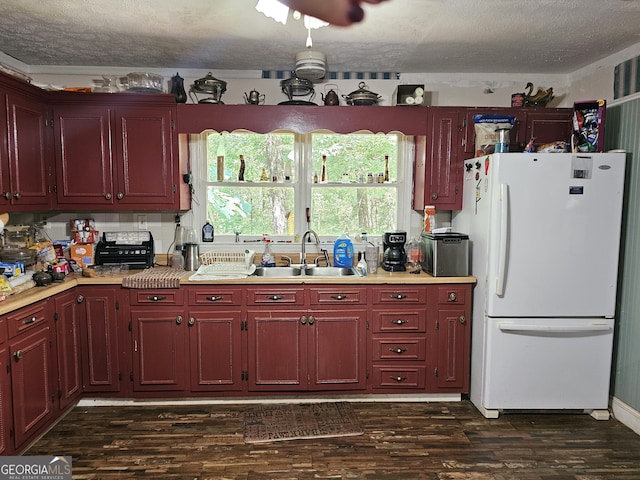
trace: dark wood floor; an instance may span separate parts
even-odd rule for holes
[[[507,414],[493,420],[484,419],[468,401],[456,403],[354,403],[353,407],[365,432],[362,436],[309,440],[294,440],[261,444],[244,444],[243,439],[243,411],[249,407],[242,405],[76,407],[48,433],[27,451],[27,455],[72,455],[74,479],[127,479],[131,478],[166,479],[405,479],[472,480],[640,480],[640,436],[615,420],[597,421],[585,414]]]

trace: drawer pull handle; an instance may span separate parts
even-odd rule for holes
[[[339,295],[332,295],[331,298],[337,300],[343,300],[347,299],[347,295],[337,294]]]
[[[19,350],[14,353],[14,357],[15,361],[19,361],[22,358],[23,354],[22,350]]]
[[[403,294],[392,294],[391,293],[390,298],[400,300],[407,298],[407,295]]]
[[[272,296],[267,296],[267,299],[271,300],[276,301],[283,299],[284,297],[280,295],[270,295]]]
[[[457,300],[457,294],[454,292],[450,292],[448,298],[449,301],[452,302],[456,302]]]
[[[206,300],[213,302],[216,302],[223,299],[223,296],[208,296],[210,297],[206,297]]]
[[[402,382],[406,380],[407,378],[408,377],[394,376],[390,376],[390,379],[395,381],[398,382]]]
[[[390,323],[394,325],[403,325],[408,323],[409,321],[405,319],[397,319],[393,320],[390,320]]]
[[[389,351],[393,353],[400,354],[402,354],[406,352],[407,350],[407,348],[390,348]]]
[[[166,298],[166,296],[161,296],[153,295],[147,297],[148,300],[156,302],[165,300]]]
[[[32,316],[31,318],[26,319],[22,321],[23,325],[28,325],[36,322],[37,321],[37,317],[36,316]]]

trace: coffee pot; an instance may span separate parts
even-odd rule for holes
[[[325,106],[338,106],[340,102],[339,101],[339,97],[335,90],[331,89],[324,95],[321,94]],[[337,85],[333,84],[327,84],[325,87],[325,92],[327,87],[331,85],[336,87],[337,90]]]
[[[245,103],[247,104],[251,104],[256,105],[263,104],[265,100],[265,95],[260,93],[254,89],[249,92],[249,94],[245,93],[244,92],[245,98]]]
[[[405,232],[388,232],[383,234],[383,255],[382,268],[387,271],[406,271],[406,261],[407,259],[404,247],[407,237]]]

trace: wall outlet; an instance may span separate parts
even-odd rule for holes
[[[148,228],[146,215],[138,215],[137,218],[137,223],[138,229],[143,230],[147,230]]]

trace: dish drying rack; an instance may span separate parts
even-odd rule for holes
[[[211,251],[205,252],[199,255],[199,259],[200,265],[195,274],[190,277],[190,280],[201,280],[214,279],[218,277],[234,277],[241,278],[252,274],[255,270],[255,266],[252,262],[255,254],[255,250],[246,250],[243,252],[219,252]]]

